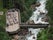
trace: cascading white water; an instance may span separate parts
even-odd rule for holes
[[[49,22],[45,22],[41,20],[47,13],[48,11],[45,9],[46,5],[46,0],[37,0],[37,3],[38,1],[41,5],[39,7],[35,7],[36,9],[33,13],[33,14],[30,19],[31,20],[33,20],[35,24],[42,23],[43,24],[47,24]],[[43,15],[39,15],[42,13],[45,13]],[[37,19],[38,19],[38,20],[37,21]]]
[[[36,9],[33,13],[33,14],[30,18],[30,20],[33,20],[35,24],[41,23],[44,24],[48,24],[48,22],[42,21],[42,19],[47,13],[48,12],[45,7],[46,7],[46,1],[48,0],[37,0],[37,3],[38,1],[41,5],[39,7],[35,7]],[[28,34],[26,37],[27,40],[37,40],[37,35],[39,31],[40,33],[40,28],[37,29],[29,28],[29,32],[30,30],[33,35],[29,36]],[[40,15],[40,13],[45,13],[42,15]],[[35,39],[32,38],[35,37]],[[38,19],[38,20],[37,21],[37,19]]]

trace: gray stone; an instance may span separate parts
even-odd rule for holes
[[[3,15],[3,11],[0,11],[0,15]]]

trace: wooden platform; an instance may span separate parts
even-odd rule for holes
[[[46,28],[50,25],[48,24],[20,24],[20,27],[23,28]]]
[[[26,24],[26,23],[23,23],[21,22],[21,17],[20,17],[20,14],[18,10],[14,10],[14,13],[13,10],[7,11],[7,14],[6,14],[6,25],[7,27],[6,27],[6,30],[9,34],[15,34],[18,33],[18,32],[20,28],[27,28],[28,29],[28,28],[47,28],[49,26],[49,24]],[[16,17],[14,18],[14,17]],[[15,19],[16,18],[16,20]],[[9,24],[7,25],[7,24]],[[17,21],[16,21],[17,20]],[[26,29],[25,30],[26,30]]]
[[[6,25],[7,23],[6,27],[7,25],[6,30],[8,32],[12,32],[16,31],[20,28],[19,23],[20,23],[19,20],[20,22],[19,15],[20,14],[17,10],[13,9],[14,10],[8,10],[6,14]]]

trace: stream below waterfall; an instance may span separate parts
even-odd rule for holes
[[[42,20],[46,15],[48,12],[46,8],[45,9],[46,5],[46,1],[48,0],[37,0],[37,3],[40,3],[41,5],[37,7],[34,8],[37,10],[33,11],[32,17],[31,15],[30,20],[33,20],[35,24],[40,24],[38,23],[44,24],[48,24],[48,22],[46,22],[43,20]],[[34,29],[32,28],[27,29],[29,30],[29,33],[30,31],[32,35],[28,34],[26,37],[26,40],[37,40],[37,35],[39,31],[40,33],[40,28]]]

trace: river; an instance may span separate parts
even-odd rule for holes
[[[45,9],[47,0],[37,0],[37,4],[38,3],[42,4],[38,7],[35,7],[35,9],[37,10],[33,11],[32,17],[31,15],[30,20],[33,20],[35,24],[40,24],[38,23],[44,24],[48,24],[48,22],[42,21],[42,18],[46,16],[48,12],[46,8]],[[31,30],[31,34],[34,34],[32,35],[28,34],[26,37],[26,40],[37,40],[37,34],[41,31],[40,28],[35,29],[31,28],[28,29],[30,33]]]

